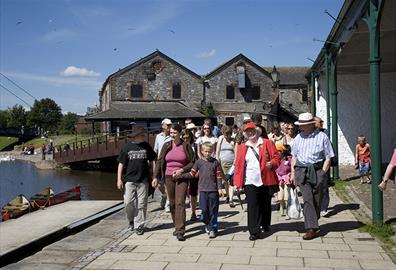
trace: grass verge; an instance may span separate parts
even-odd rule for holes
[[[0,136],[0,151],[12,144],[18,141],[18,138],[16,137],[8,137]]]
[[[395,234],[395,230],[391,225],[387,224],[367,224],[360,228],[361,231],[366,232],[367,232],[381,240],[385,245],[390,246],[394,246],[396,243],[392,240],[392,236],[396,235]]]

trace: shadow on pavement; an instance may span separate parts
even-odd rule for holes
[[[360,209],[360,205],[356,203],[352,203],[348,204],[339,204],[332,206],[334,207],[329,207],[328,211],[330,212],[326,215],[326,217],[330,217],[335,215],[343,211],[350,210],[355,210]]]

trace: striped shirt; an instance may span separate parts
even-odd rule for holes
[[[301,132],[296,136],[293,142],[292,151],[293,156],[297,157],[298,160],[304,164],[312,164],[329,159],[334,157],[334,152],[331,145],[330,141],[327,135],[323,132],[317,130],[312,133],[308,135],[305,135]]]

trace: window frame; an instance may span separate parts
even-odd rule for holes
[[[129,84],[130,84],[129,87],[129,98],[132,99],[143,99],[144,97],[144,83],[141,81],[130,81]],[[133,94],[132,90],[134,85],[138,85],[141,86],[141,96],[137,97],[134,97]]]
[[[183,93],[183,85],[181,81],[175,81],[171,83],[171,94],[170,92],[171,99],[182,99]],[[174,88],[175,84],[179,84],[180,88],[180,96],[179,98],[175,98],[174,95]]]
[[[259,85],[252,85],[251,90],[251,96],[252,100],[261,100],[261,86]],[[258,88],[258,98],[254,98],[254,89],[255,89]]]
[[[225,89],[225,100],[235,100],[236,98],[236,89],[235,84],[226,84]],[[228,98],[228,87],[232,87],[233,89],[233,98]]]

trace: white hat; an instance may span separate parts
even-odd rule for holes
[[[249,116],[245,116],[243,119],[243,122],[251,121],[251,118]]]
[[[193,123],[189,123],[188,125],[187,123],[186,129],[196,129],[197,128],[195,124]]]
[[[170,119],[166,118],[162,120],[161,125],[166,124],[167,125],[171,125],[172,123],[172,121]]]
[[[301,125],[314,124],[315,122],[315,121],[311,113],[307,112],[305,113],[303,113],[299,114],[298,121],[297,121],[293,124],[297,125]]]

